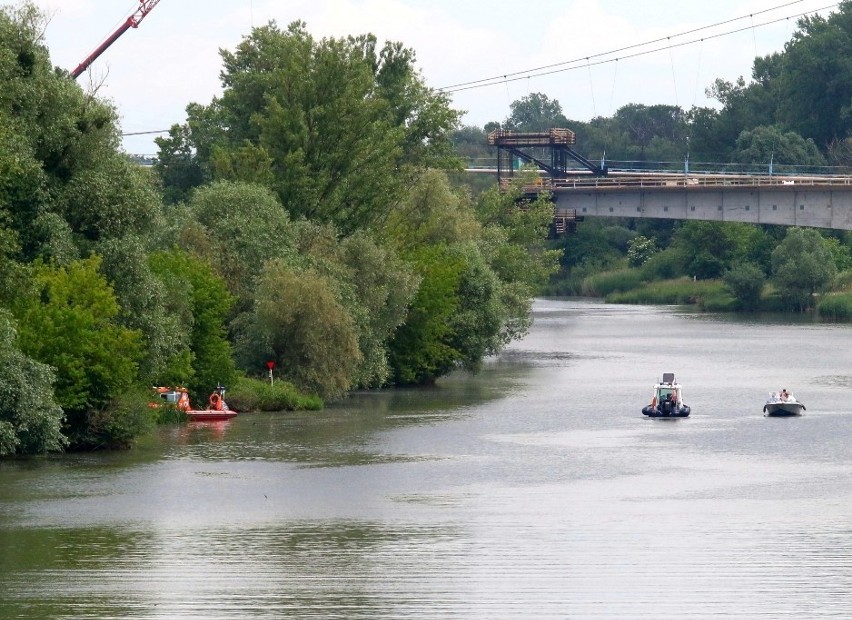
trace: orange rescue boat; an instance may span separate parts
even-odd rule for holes
[[[224,399],[225,387],[218,384],[208,400],[208,409],[195,409],[191,407],[187,389],[180,387],[158,387],[154,388],[161,399],[168,403],[173,405],[180,411],[184,412],[190,421],[212,421],[229,419],[236,416],[237,412],[229,407]]]

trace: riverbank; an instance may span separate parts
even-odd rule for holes
[[[741,312],[746,313],[765,312],[799,314],[806,312],[824,320],[838,322],[852,322],[852,286],[848,272],[844,272],[837,277],[832,289],[812,296],[812,305],[808,308],[791,308],[774,285],[767,283],[762,286],[759,297],[747,304],[735,297],[728,284],[722,279],[699,280],[687,277],[658,280],[647,280],[640,269],[621,269],[594,274],[583,279],[579,296],[602,299],[608,303],[619,304],[663,305],[691,305],[703,311],[714,312]]]

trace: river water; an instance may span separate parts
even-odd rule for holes
[[[450,376],[435,388],[359,394],[320,413],[243,414],[229,422],[168,427],[129,452],[61,456],[0,463],[0,618],[695,618],[719,616],[815,618],[852,616],[852,359],[851,327],[786,319],[698,314],[671,307],[612,306],[584,301],[537,300],[531,334],[488,363],[478,376]],[[694,412],[688,419],[654,420],[640,415],[656,378],[674,371]],[[769,391],[789,388],[808,406],[805,416],[767,419],[760,410]]]

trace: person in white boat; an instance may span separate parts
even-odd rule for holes
[[[783,387],[780,393],[780,400],[784,401],[788,401],[793,400],[793,398],[792,394],[785,389]]]

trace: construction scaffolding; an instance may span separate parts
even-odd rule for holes
[[[591,174],[595,176],[603,176],[607,173],[604,166],[595,164],[574,151],[570,146],[576,143],[576,135],[568,128],[552,128],[541,132],[518,132],[500,129],[492,131],[488,136],[488,144],[497,147],[497,178],[501,186],[513,178],[520,164],[532,164],[552,180],[565,179],[574,173]]]

